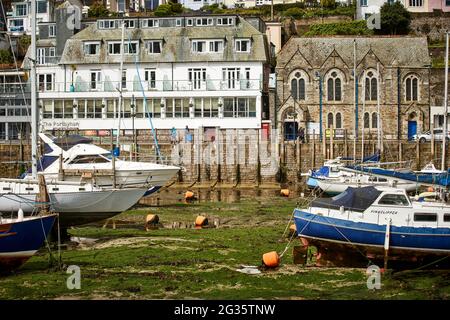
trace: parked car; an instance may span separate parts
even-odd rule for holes
[[[412,138],[413,141],[419,140],[420,144],[432,140],[432,136],[431,131],[426,131],[421,133],[413,135]],[[435,141],[442,141],[443,137],[443,129],[441,128],[435,128],[434,130],[433,128],[434,137]],[[447,132],[447,136],[446,140],[450,140],[450,133],[448,130]]]

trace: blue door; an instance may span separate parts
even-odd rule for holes
[[[417,121],[408,121],[408,140],[411,140],[413,135],[415,135],[417,132]]]

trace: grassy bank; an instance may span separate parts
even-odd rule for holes
[[[296,199],[274,198],[245,199],[237,203],[216,202],[191,204],[175,203],[161,207],[141,208],[124,213],[117,218],[117,229],[92,226],[69,230],[71,235],[100,239],[92,246],[82,246],[62,251],[64,265],[78,265],[81,269],[81,290],[67,290],[66,285],[67,274],[63,271],[56,271],[48,268],[48,254],[43,251],[33,258],[14,274],[0,279],[0,299],[7,299],[170,299],[174,298],[229,299],[395,299],[448,299],[450,295],[450,277],[446,271],[413,271],[397,273],[383,278],[381,290],[373,291],[367,290],[365,269],[344,269],[306,268],[292,263],[292,249],[286,252],[280,269],[265,271],[260,275],[244,275],[235,270],[242,264],[260,265],[262,253],[274,250],[281,252],[289,241],[282,234],[296,203]],[[165,228],[146,232],[142,226],[147,213],[158,214],[163,225],[170,225],[174,222],[192,223],[198,214],[207,214],[211,221],[215,219],[220,221],[219,227],[214,229],[173,229]]]

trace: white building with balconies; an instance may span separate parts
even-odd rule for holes
[[[230,128],[261,128],[262,106],[266,99],[270,57],[266,36],[241,17],[233,15],[213,15],[209,16],[144,17],[134,18],[100,19],[66,40],[61,57],[56,56],[58,39],[41,39],[38,44],[38,64],[37,71],[42,130],[68,129],[93,130],[106,130],[118,128],[119,117],[122,129],[150,129],[148,117],[152,118],[154,127],[158,129],[211,127]],[[121,55],[122,23],[125,23],[124,34],[124,53]]]
[[[13,0],[11,3],[11,11],[7,13],[7,29],[10,34],[14,36],[19,36],[24,34],[31,35],[31,0]],[[47,0],[37,0],[36,3],[37,22],[47,22],[51,20],[51,12],[53,8],[51,6],[51,1]]]

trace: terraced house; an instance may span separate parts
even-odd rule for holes
[[[122,129],[151,129],[147,117],[151,115],[155,127],[160,129],[209,127],[232,128],[261,128],[264,108],[268,109],[267,88],[269,70],[270,52],[263,23],[260,19],[247,20],[235,15],[214,15],[210,16],[181,16],[162,18],[151,17],[104,19],[86,22],[88,26],[66,39],[62,36],[71,32],[62,24],[55,23],[56,37],[52,39],[45,29],[51,25],[40,24],[40,39],[37,46],[38,60],[39,103],[43,129],[70,129],[93,130],[112,129],[118,126],[119,110]],[[122,40],[124,44],[124,53],[120,54]],[[123,105],[119,109],[120,99]]]
[[[381,129],[386,139],[404,139],[429,128],[430,118],[430,78],[431,62],[425,37],[326,37],[304,38],[292,37],[277,56],[276,120],[278,128],[282,130],[285,139],[294,139],[301,126],[311,133],[314,129],[316,134],[332,127],[341,135],[345,128],[349,137],[360,135],[363,129],[366,136],[376,135],[379,116],[381,121]],[[379,115],[377,102],[379,96],[380,113]],[[356,77],[353,75],[356,64]]]

